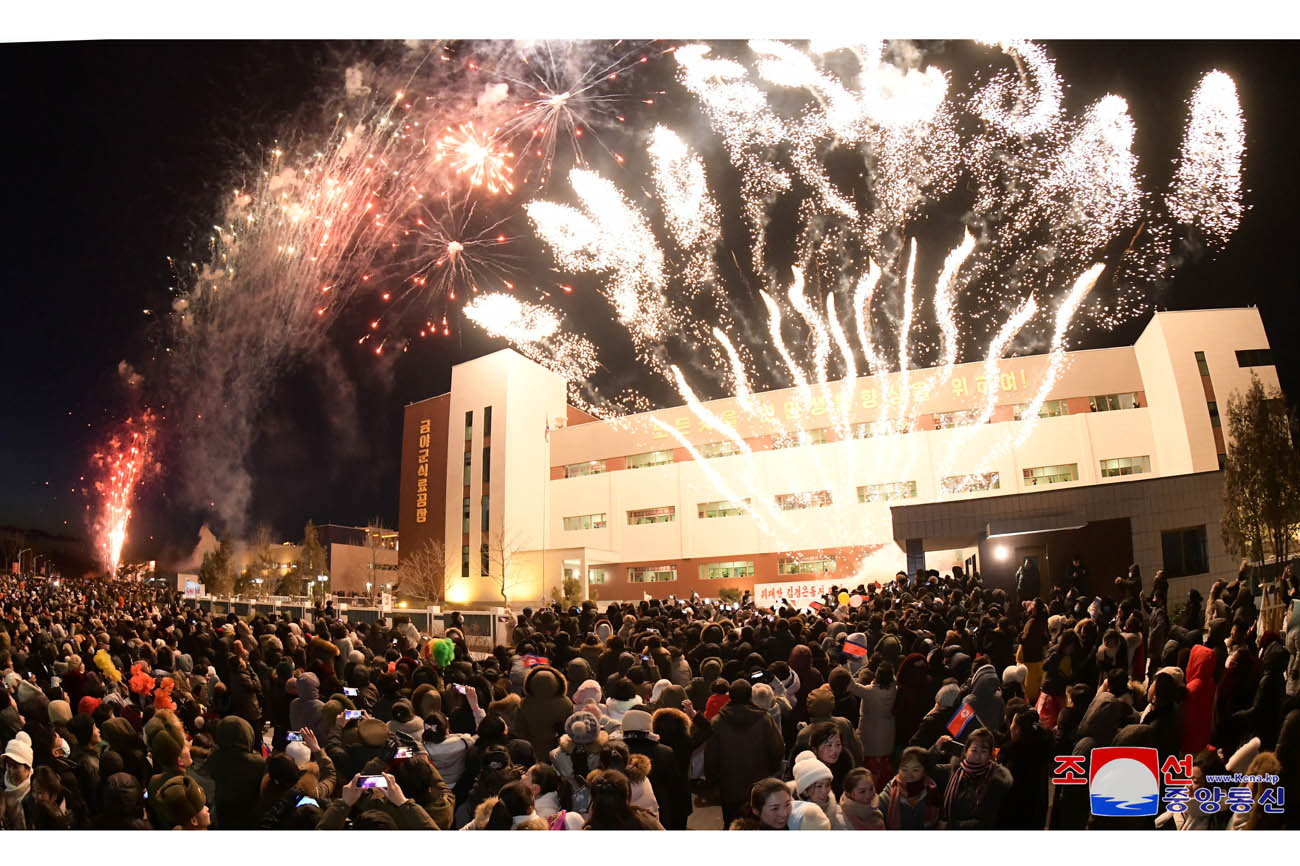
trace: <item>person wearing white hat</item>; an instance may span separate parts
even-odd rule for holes
[[[3,754],[3,808],[0,812],[0,829],[20,830],[29,828],[28,816],[34,808],[34,799],[31,790],[32,767],[34,755],[30,736],[24,731],[20,731],[8,743]]]
[[[832,794],[832,783],[833,775],[831,769],[811,751],[804,751],[797,756],[792,768],[793,780],[790,784],[795,794],[797,800],[815,804],[825,815],[832,830],[845,830],[849,828],[836,799]]]

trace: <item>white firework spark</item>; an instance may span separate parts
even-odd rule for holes
[[[1244,210],[1242,199],[1242,167],[1245,151],[1245,130],[1235,84],[1229,76],[1217,69],[1204,75],[1192,98],[1189,117],[1171,191],[1166,200],[1170,211],[1179,222],[1199,228],[1215,246],[1222,247],[1239,226]]]

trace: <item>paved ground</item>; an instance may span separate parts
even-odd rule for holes
[[[700,805],[698,796],[696,797],[693,811],[688,820],[688,830],[723,830],[721,807],[716,805],[706,806]]]

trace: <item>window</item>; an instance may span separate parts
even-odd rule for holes
[[[807,559],[796,557],[780,557],[778,563],[778,574],[803,574],[830,573],[835,571],[836,562],[834,557],[824,557]]]
[[[750,500],[747,498],[741,501],[720,501],[701,503],[697,504],[698,515],[699,519],[706,519],[743,516],[749,513]]]
[[[1091,411],[1096,412],[1140,408],[1136,391],[1122,393],[1094,396],[1089,398]]]
[[[725,440],[718,442],[705,443],[697,447],[701,457],[708,459],[729,456],[741,453],[741,447],[731,440]]]
[[[1023,469],[1023,479],[1026,486],[1038,486],[1059,483],[1078,481],[1078,463],[1053,465]]]
[[[463,497],[463,518],[462,533],[468,535],[470,529],[470,501],[469,497]]]
[[[490,498],[484,495],[481,500],[481,530],[484,534],[489,532],[489,522],[490,506],[489,502]]]
[[[1239,367],[1270,366],[1274,364],[1271,354],[1271,349],[1257,349],[1253,350],[1239,350],[1235,352]]]
[[[607,525],[607,515],[604,513],[565,517],[563,517],[563,528],[567,531],[599,529],[604,529]]]
[[[468,441],[472,439],[472,428],[473,412],[469,411],[465,413],[465,440]]]
[[[627,511],[627,519],[628,525],[640,525],[671,522],[675,521],[675,506],[660,507]]]
[[[594,460],[580,463],[566,465],[564,468],[564,478],[570,478],[604,473],[607,471],[605,461],[601,460]]]
[[[943,413],[937,413],[933,415],[935,429],[950,429],[955,427],[972,425],[976,423],[980,414],[979,410],[961,410]]]
[[[1041,418],[1065,416],[1069,414],[1067,402],[1063,400],[1046,400],[1041,406],[1037,417]],[[1013,416],[1016,421],[1024,420],[1025,414],[1028,410],[1030,404],[1018,404],[1013,407]]]
[[[1199,373],[1202,377],[1210,375],[1204,351],[1195,351],[1195,357]],[[1248,366],[1240,363],[1241,352],[1238,352],[1239,366]]]
[[[913,481],[883,483],[861,486],[857,487],[859,503],[915,498],[917,494],[917,483]]]
[[[483,447],[483,463],[482,480],[485,487],[490,481],[490,447]]]
[[[793,431],[773,437],[772,450],[824,444],[828,441],[827,436],[828,428],[818,428],[813,430],[801,431]]]
[[[1208,573],[1208,560],[1206,526],[1201,526],[1162,531],[1161,535],[1164,571],[1169,578]]]
[[[490,577],[491,568],[490,563],[489,547],[487,542],[482,542],[480,551],[481,557],[481,577]]]
[[[1227,457],[1226,453],[1219,452],[1217,455],[1219,470],[1222,471],[1226,470],[1227,464]]]
[[[731,561],[706,563],[700,566],[700,578],[707,580],[753,577],[755,573],[753,561]]]
[[[1100,476],[1104,478],[1150,473],[1151,469],[1150,456],[1139,456],[1135,457],[1128,457],[1100,460]]]
[[[662,450],[627,456],[626,468],[630,469],[654,467],[673,463],[673,450]]]
[[[485,438],[490,436],[492,432],[492,406],[484,407],[483,413],[484,421],[484,436]]]
[[[883,419],[873,422],[866,422],[853,425],[852,436],[856,439],[862,439],[904,434],[910,432],[912,424],[911,420],[905,419]]]
[[[1221,421],[1218,410],[1216,401],[1208,401],[1207,404],[1212,428],[1221,428]]]
[[[470,555],[469,548],[467,543],[463,543],[461,550],[461,576],[467,579],[470,575],[469,566],[469,561]]]
[[[588,573],[588,581],[589,585],[597,585],[607,583],[608,577],[608,573],[607,569],[601,568],[589,568]]]
[[[787,494],[779,494],[775,496],[776,504],[783,510],[796,510],[828,507],[832,506],[832,497],[830,491],[821,490],[807,492]]]
[[[1000,474],[996,472],[985,472],[965,475],[950,476],[943,478],[940,485],[943,493],[950,495],[965,492],[984,491],[1000,489]]]
[[[652,566],[628,567],[628,581],[634,583],[659,582],[675,581],[677,579],[676,566],[672,565],[656,565]]]
[[[471,453],[468,449],[464,455],[464,473],[463,478],[465,488],[470,485]]]

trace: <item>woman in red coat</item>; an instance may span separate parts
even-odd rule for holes
[[[1187,666],[1186,677],[1187,695],[1182,705],[1183,717],[1183,731],[1180,751],[1184,754],[1196,754],[1207,747],[1211,731],[1216,685],[1214,679],[1216,657],[1213,650],[1203,645],[1198,645],[1191,648]]]

